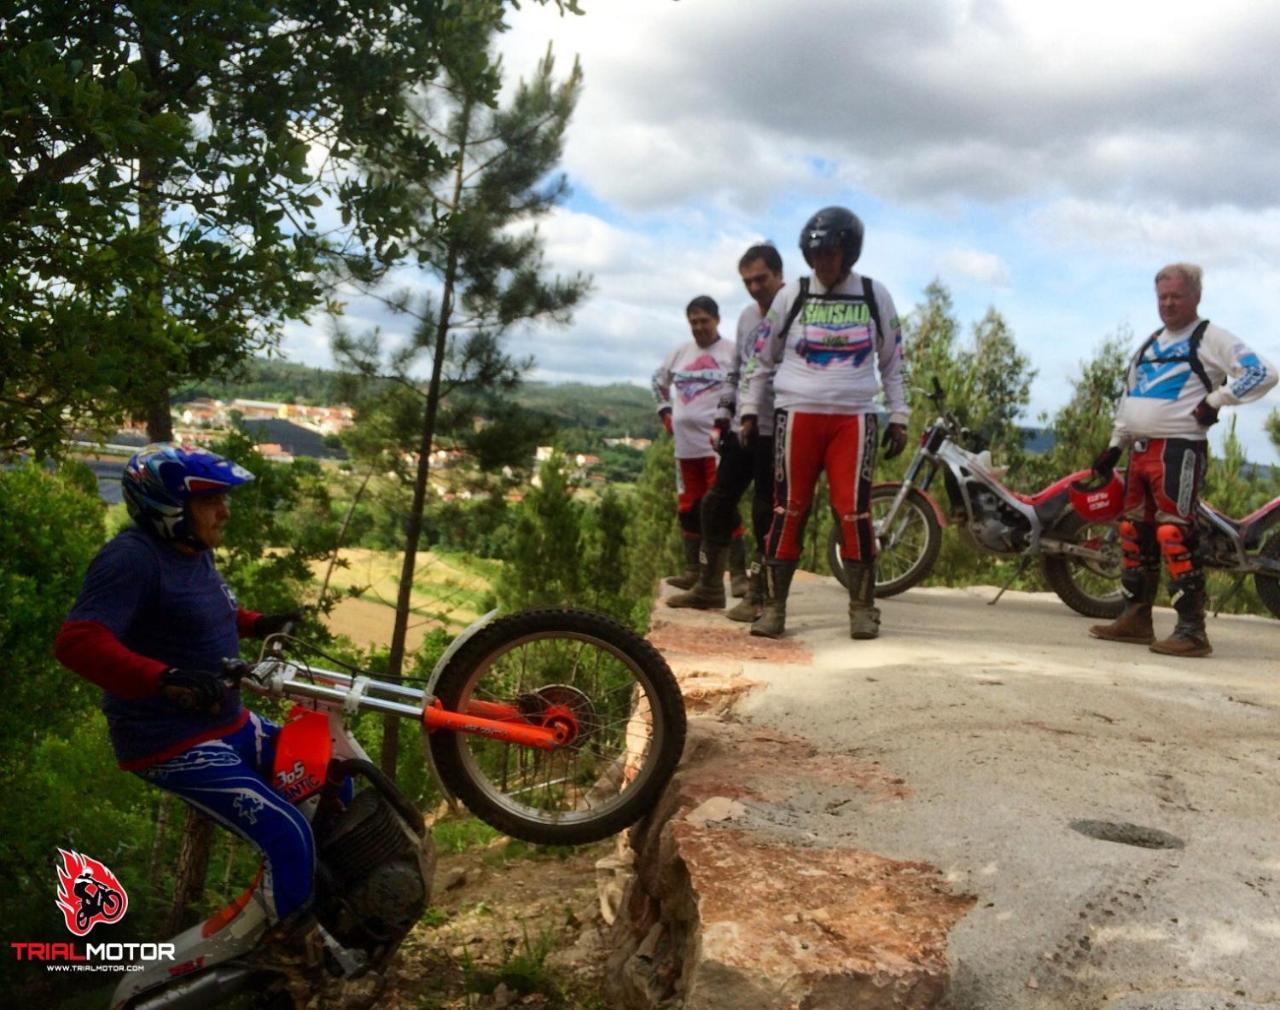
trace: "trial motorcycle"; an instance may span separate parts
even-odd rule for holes
[[[411,801],[369,758],[346,724],[358,712],[390,714],[419,722],[428,761],[445,790],[481,819],[505,834],[534,843],[572,845],[602,839],[632,824],[652,808],[677,767],[687,728],[681,692],[666,662],[648,642],[608,617],[579,609],[537,609],[500,617],[488,613],[451,643],[423,688],[375,679],[357,670],[320,668],[312,659],[343,665],[285,632],[269,637],[256,664],[227,663],[227,678],[250,691],[295,702],[277,738],[272,784],[279,795],[303,811],[313,826],[317,856],[314,911],[324,949],[302,984],[312,988],[320,977],[338,982],[382,971],[429,903],[434,857],[429,827]],[[117,988],[112,1005],[119,1010],[189,1010],[247,998],[257,1007],[293,1008],[299,970],[267,940],[270,929],[260,874],[247,890],[218,913],[174,938],[175,959],[132,970]]]
[[[993,465],[989,451],[972,451],[973,437],[946,408],[942,388],[935,377],[930,398],[940,413],[924,434],[902,481],[875,484],[871,493],[871,512],[878,543],[875,596],[882,598],[900,594],[929,577],[941,548],[943,526],[954,525],[969,545],[982,552],[1021,560],[1018,567],[990,603],[995,603],[1032,560],[1038,562],[1047,585],[1073,610],[1092,618],[1115,618],[1125,605],[1119,585],[1123,553],[1112,521],[1119,513],[1118,487],[1092,484],[1093,474],[1087,470],[1070,474],[1031,496],[1017,492],[1002,484],[1003,471]],[[840,556],[840,529],[834,526],[827,543],[828,564],[843,585],[848,580]],[[945,509],[929,491],[937,474],[942,473],[948,499]]]

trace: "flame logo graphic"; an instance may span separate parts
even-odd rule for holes
[[[63,865],[55,865],[58,878],[57,907],[62,911],[67,929],[77,936],[85,936],[99,923],[115,923],[123,917],[128,907],[127,893],[115,875],[101,862],[83,854],[58,848]]]

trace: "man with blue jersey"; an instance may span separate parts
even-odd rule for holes
[[[58,636],[54,653],[65,666],[103,689],[103,706],[119,767],[177,795],[259,849],[267,862],[262,891],[270,917],[283,922],[306,908],[312,896],[315,855],[311,826],[300,811],[277,794],[269,782],[278,727],[246,709],[222,675],[222,659],[238,657],[240,637],[266,637],[299,618],[297,613],[265,615],[243,609],[212,563],[212,550],[221,543],[230,511],[227,492],[254,479],[254,475],[231,461],[202,449],[154,444],[135,454],[121,477],[125,501],[135,523],[106,544],[91,563],[80,594]]]
[[[1232,334],[1199,316],[1202,272],[1199,266],[1180,262],[1160,269],[1155,279],[1159,315],[1164,325],[1143,343],[1129,365],[1124,393],[1117,410],[1110,446],[1095,459],[1094,471],[1109,476],[1126,448],[1129,452],[1124,517],[1119,527],[1124,557],[1122,584],[1128,606],[1112,624],[1092,626],[1091,636],[1104,640],[1148,645],[1152,651],[1166,655],[1200,657],[1213,652],[1205,630],[1205,577],[1197,551],[1195,517],[1206,464],[1208,428],[1218,421],[1220,408],[1257,400],[1277,383],[1277,370]],[[1164,561],[1177,622],[1171,637],[1155,642],[1151,610],[1158,587],[1160,560]]]

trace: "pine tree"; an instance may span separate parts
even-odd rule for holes
[[[557,454],[540,466],[537,482],[526,495],[520,506],[506,561],[498,581],[497,591],[500,604],[506,611],[541,605],[582,605],[590,602],[585,598],[592,577],[585,564],[584,509],[574,499],[565,458]]]

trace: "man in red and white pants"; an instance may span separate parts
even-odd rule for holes
[[[1255,401],[1277,383],[1277,370],[1227,331],[1198,317],[1202,270],[1193,264],[1171,264],[1155,275],[1159,315],[1163,324],[1138,350],[1128,368],[1125,391],[1117,411],[1110,446],[1095,459],[1094,472],[1109,476],[1126,447],[1129,451],[1124,516],[1119,528],[1124,556],[1122,584],[1128,606],[1115,622],[1090,628],[1093,638],[1145,645],[1164,655],[1199,657],[1212,653],[1205,628],[1205,577],[1196,549],[1196,512],[1205,470],[1208,428],[1217,421],[1220,407]],[[1179,617],[1171,637],[1155,642],[1151,608],[1158,588],[1161,558],[1168,575],[1171,600]]]
[[[677,515],[682,532],[686,563],[683,574],[666,579],[669,584],[688,591],[699,581],[702,546],[702,501],[715,480],[717,459],[712,439],[717,407],[728,375],[733,371],[737,349],[734,343],[720,338],[718,305],[711,297],[703,295],[692,299],[685,311],[693,339],[673,350],[654,374],[652,382],[660,420],[675,442],[677,489]],[[737,552],[731,570],[734,575],[746,578],[742,551]],[[743,530],[740,521],[735,521],[731,538],[740,544]],[[723,559],[717,570],[724,571]]]
[[[879,434],[875,399],[883,387],[890,417],[883,441],[889,459],[905,448],[908,411],[902,375],[902,331],[891,296],[882,284],[852,272],[862,247],[863,223],[843,207],[829,207],[815,213],[801,232],[800,247],[813,275],[785,286],[775,298],[764,323],[770,330],[741,384],[741,439],[747,444],[756,436],[758,411],[771,381],[774,398],[774,515],[766,543],[766,597],[763,612],[750,628],[753,635],[776,638],[785,632],[786,603],[819,473],[827,472],[831,507],[839,522],[842,538],[841,555],[848,576],[850,632],[853,639],[876,638],[881,616],[874,604],[876,542],[869,507]]]

